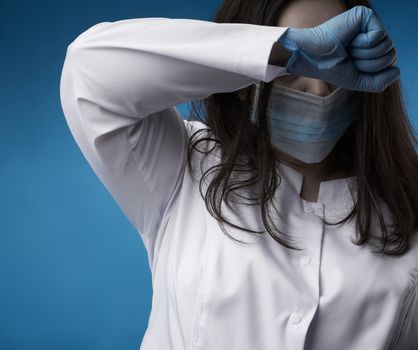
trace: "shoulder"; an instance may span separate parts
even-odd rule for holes
[[[197,131],[207,129],[209,133],[211,131],[209,127],[206,124],[199,120],[191,120],[183,119],[185,125],[189,135],[190,136]]]

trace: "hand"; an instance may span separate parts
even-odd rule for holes
[[[292,53],[286,65],[287,71],[294,74],[321,79],[346,89],[371,92],[382,92],[400,76],[399,68],[393,66],[397,59],[395,50],[392,41],[381,23],[372,10],[364,6],[356,6],[321,24],[310,28],[289,28],[279,39],[280,44]]]

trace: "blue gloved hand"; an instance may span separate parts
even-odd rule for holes
[[[392,41],[379,20],[370,8],[363,6],[356,6],[315,27],[307,28],[296,28],[290,27],[279,39],[280,44],[292,53],[286,65],[287,71],[293,74],[321,79],[346,89],[371,92],[382,92],[400,76],[400,69],[394,66],[397,59],[395,50]]]

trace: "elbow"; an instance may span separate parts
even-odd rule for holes
[[[85,47],[87,43],[88,43],[96,37],[99,32],[101,33],[105,28],[110,27],[108,26],[112,24],[112,22],[100,22],[90,27],[74,38],[72,42],[68,45],[67,49],[67,53],[71,51],[74,51],[77,47],[78,49],[84,47]]]

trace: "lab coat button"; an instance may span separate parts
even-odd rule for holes
[[[290,321],[295,324],[299,323],[300,322],[302,318],[300,314],[300,313],[295,312],[290,315]]]
[[[310,263],[311,261],[311,257],[307,256],[303,257],[302,257],[300,261],[302,263],[300,264],[306,265]]]
[[[311,203],[306,203],[304,210],[305,212],[309,213],[313,213],[314,211],[314,209]]]

